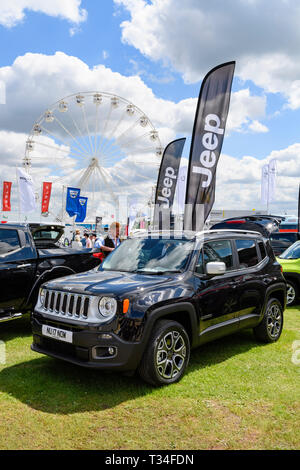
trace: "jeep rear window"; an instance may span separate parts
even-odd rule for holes
[[[262,261],[266,256],[267,256],[265,246],[263,242],[261,240],[260,242],[258,242],[259,249],[260,251]]]
[[[6,254],[19,248],[20,247],[20,243],[18,234],[17,230],[0,229],[0,255],[5,254]]]
[[[259,263],[258,257],[255,240],[241,239],[240,239],[235,240],[235,241],[237,249],[240,267],[243,268],[254,266]]]

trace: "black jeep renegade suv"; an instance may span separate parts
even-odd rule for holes
[[[43,285],[32,319],[33,333],[32,350],[87,367],[110,370],[133,371],[137,369],[144,380],[155,385],[174,383],[182,377],[189,362],[190,350],[204,343],[235,332],[243,328],[253,328],[255,336],[261,342],[276,342],[281,335],[286,298],[286,286],[280,267],[275,258],[269,241],[259,233],[234,230],[216,230],[197,234],[157,232],[125,240],[96,270],[51,281]]]

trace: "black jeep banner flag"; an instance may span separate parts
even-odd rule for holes
[[[186,138],[181,138],[169,143],[165,149],[161,162],[157,183],[155,199],[154,225],[158,225],[159,215],[161,213],[170,214],[173,204],[179,168],[183,149]],[[161,223],[159,223],[160,227],[161,229]]]
[[[184,220],[184,230],[201,230],[212,208],[215,197],[216,170],[222,146],[229,107],[232,82],[236,62],[232,61],[218,66],[211,70],[202,81],[194,123],[190,153],[188,170]],[[200,221],[198,216],[201,212],[202,207],[202,216]]]

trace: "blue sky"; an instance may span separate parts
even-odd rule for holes
[[[216,207],[222,207],[225,199],[230,206],[237,203],[244,208],[260,207],[260,168],[272,158],[278,159],[278,190],[273,206],[274,210],[294,212],[296,208],[296,195],[299,182],[300,79],[298,26],[300,19],[299,7],[288,0],[274,0],[271,12],[268,0],[212,0],[209,4],[203,0],[100,0],[43,0],[16,0],[13,5],[0,5],[0,79],[7,88],[6,105],[1,105],[0,132],[1,167],[3,178],[9,174],[9,167],[18,163],[25,135],[29,133],[35,120],[51,103],[77,91],[90,91],[91,86],[105,92],[118,93],[144,110],[159,132],[164,146],[174,137],[189,136],[192,130],[195,109],[202,78],[214,65],[234,59],[237,63],[226,136],[218,171]],[[18,156],[11,156],[12,146],[8,141],[21,142],[17,148]],[[231,173],[238,173],[240,183],[233,179]],[[156,175],[145,172],[154,183]],[[183,154],[189,153],[189,138]]]

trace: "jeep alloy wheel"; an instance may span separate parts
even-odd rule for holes
[[[153,385],[158,385],[171,384],[180,380],[184,373],[189,360],[190,350],[190,344],[188,336],[183,326],[177,322],[169,320],[160,320],[155,325],[150,339],[139,368],[140,376],[147,382]]]
[[[159,375],[165,379],[174,379],[181,370],[183,368],[186,356],[186,345],[184,340],[181,334],[176,330],[171,330],[163,336],[158,346],[156,356],[156,369]]]
[[[258,326],[254,328],[254,332],[256,339],[263,342],[268,343],[274,342],[278,340],[281,334],[283,325],[283,309],[281,304],[278,300],[273,298],[269,300],[266,308],[264,316],[261,322]]]
[[[280,334],[282,325],[282,313],[279,306],[277,304],[273,303],[274,304],[271,304],[267,311],[267,325],[269,336],[275,340],[276,340]]]
[[[287,305],[292,305],[294,302],[295,304],[296,294],[296,290],[294,284],[289,281],[287,283]]]

